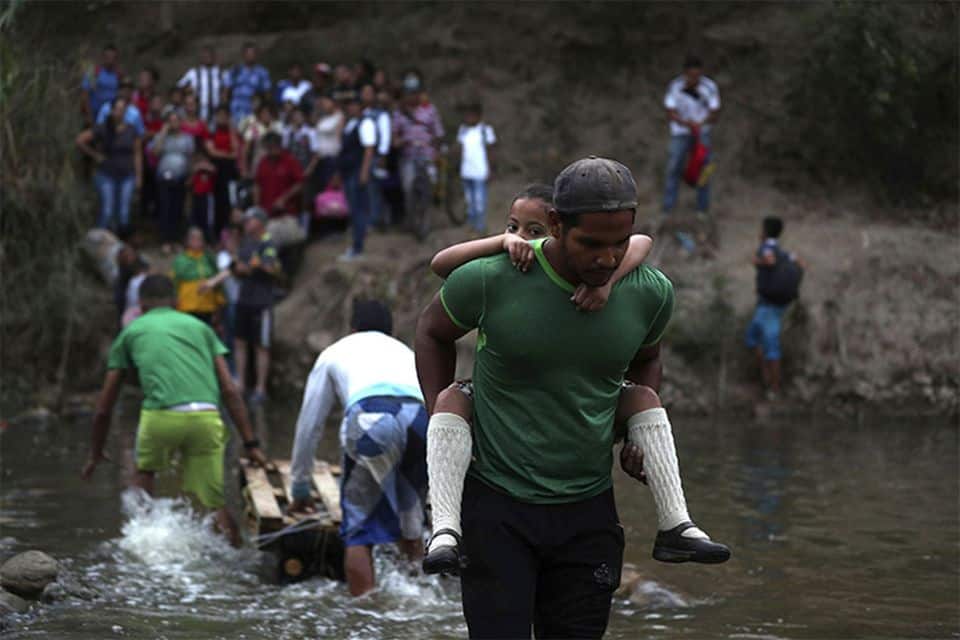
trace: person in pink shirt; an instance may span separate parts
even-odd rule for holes
[[[437,179],[436,160],[444,132],[440,116],[435,106],[427,99],[419,77],[416,73],[410,72],[403,77],[403,98],[400,108],[394,112],[393,123],[393,145],[401,150],[399,171],[404,194],[408,223],[421,235],[425,235],[429,230],[427,220],[415,220],[409,215],[414,209],[412,198],[412,189],[417,173],[417,163],[426,163],[426,169],[433,184]],[[425,212],[418,213],[425,217]]]

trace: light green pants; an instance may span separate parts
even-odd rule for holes
[[[225,506],[223,461],[227,432],[217,411],[182,412],[163,410],[145,410],[141,412],[136,441],[136,463],[138,471],[158,472],[170,468],[174,452],[180,452],[182,471],[182,491],[194,493],[205,507],[216,509]]]

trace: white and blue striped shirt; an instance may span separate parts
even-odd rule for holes
[[[215,110],[220,102],[220,94],[224,84],[224,75],[219,66],[205,66],[201,65],[188,70],[176,84],[180,87],[191,87],[197,97],[199,110],[199,116],[203,121],[208,122],[212,120]]]

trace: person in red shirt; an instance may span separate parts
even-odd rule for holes
[[[132,102],[140,112],[145,124],[149,116],[150,108],[150,102],[155,95],[155,88],[158,77],[158,72],[153,67],[147,67],[138,72],[137,87],[132,96]]]
[[[283,148],[280,135],[274,132],[265,134],[263,141],[266,153],[257,166],[254,193],[254,200],[273,217],[299,214],[300,195],[304,179],[302,168],[296,158]]]
[[[192,209],[191,216],[193,225],[201,229],[208,245],[215,243],[217,237],[216,233],[214,199],[214,188],[216,176],[216,168],[207,155],[205,148],[201,146],[197,148],[193,162],[190,180],[192,195]]]
[[[158,158],[150,146],[155,136],[160,132],[164,125],[163,110],[165,103],[162,95],[154,93],[149,101],[148,110],[144,117],[145,133],[143,143],[143,166],[150,169],[144,172],[144,182],[140,194],[142,215],[153,216],[156,209],[156,179],[155,172],[158,162]]]
[[[210,138],[206,141],[206,150],[216,168],[216,177],[214,193],[215,225],[216,237],[227,226],[232,208],[231,193],[231,184],[238,179],[238,169],[237,162],[241,148],[240,138],[231,121],[229,108],[225,105],[219,105],[214,111],[213,128]]]
[[[197,99],[194,94],[189,94],[185,96],[183,104],[184,112],[182,119],[181,126],[182,131],[195,137],[195,146],[199,148],[204,147],[206,141],[210,136],[207,125],[199,116],[199,109]]]

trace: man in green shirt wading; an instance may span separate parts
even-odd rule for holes
[[[223,457],[228,434],[220,418],[218,406],[222,395],[227,410],[242,435],[248,456],[262,466],[266,461],[254,436],[242,398],[234,384],[224,357],[227,351],[209,326],[193,316],[173,310],[175,295],[173,282],[165,276],[154,275],[146,278],[140,286],[139,294],[143,315],[130,324],[115,340],[109,353],[108,370],[94,416],[91,453],[81,475],[88,480],[100,461],[107,460],[104,449],[112,412],[125,376],[129,375],[142,386],[144,396],[136,438],[136,474],[132,484],[153,495],[155,473],[169,468],[173,454],[180,453],[183,474],[182,490],[195,494],[205,507],[215,510],[218,528],[236,545],[240,542],[237,527],[225,507]]]
[[[462,550],[465,557],[461,574],[463,607],[471,638],[501,638],[548,637],[600,638],[606,629],[613,592],[619,584],[624,540],[613,497],[611,472],[615,422],[626,425],[631,435],[644,428],[671,433],[656,392],[661,381],[660,340],[671,315],[674,299],[673,286],[659,270],[642,265],[615,284],[606,307],[597,313],[581,313],[568,300],[578,285],[601,286],[608,281],[626,254],[637,205],[636,186],[629,169],[617,162],[592,156],[569,165],[556,180],[551,220],[558,228],[557,238],[534,241],[536,261],[525,274],[514,268],[506,254],[475,260],[454,271],[419,320],[415,348],[418,372],[428,408],[433,414],[439,393],[453,382],[456,360],[455,340],[477,327],[478,345],[473,377],[474,399],[472,456],[462,497]],[[631,416],[615,416],[624,379],[638,385],[638,412]],[[693,524],[685,521],[670,535],[700,534]],[[650,467],[645,472],[651,484],[663,474]],[[672,435],[663,445],[673,455]],[[428,467],[430,463],[431,430],[428,434]],[[674,454],[672,474],[679,480]]]

